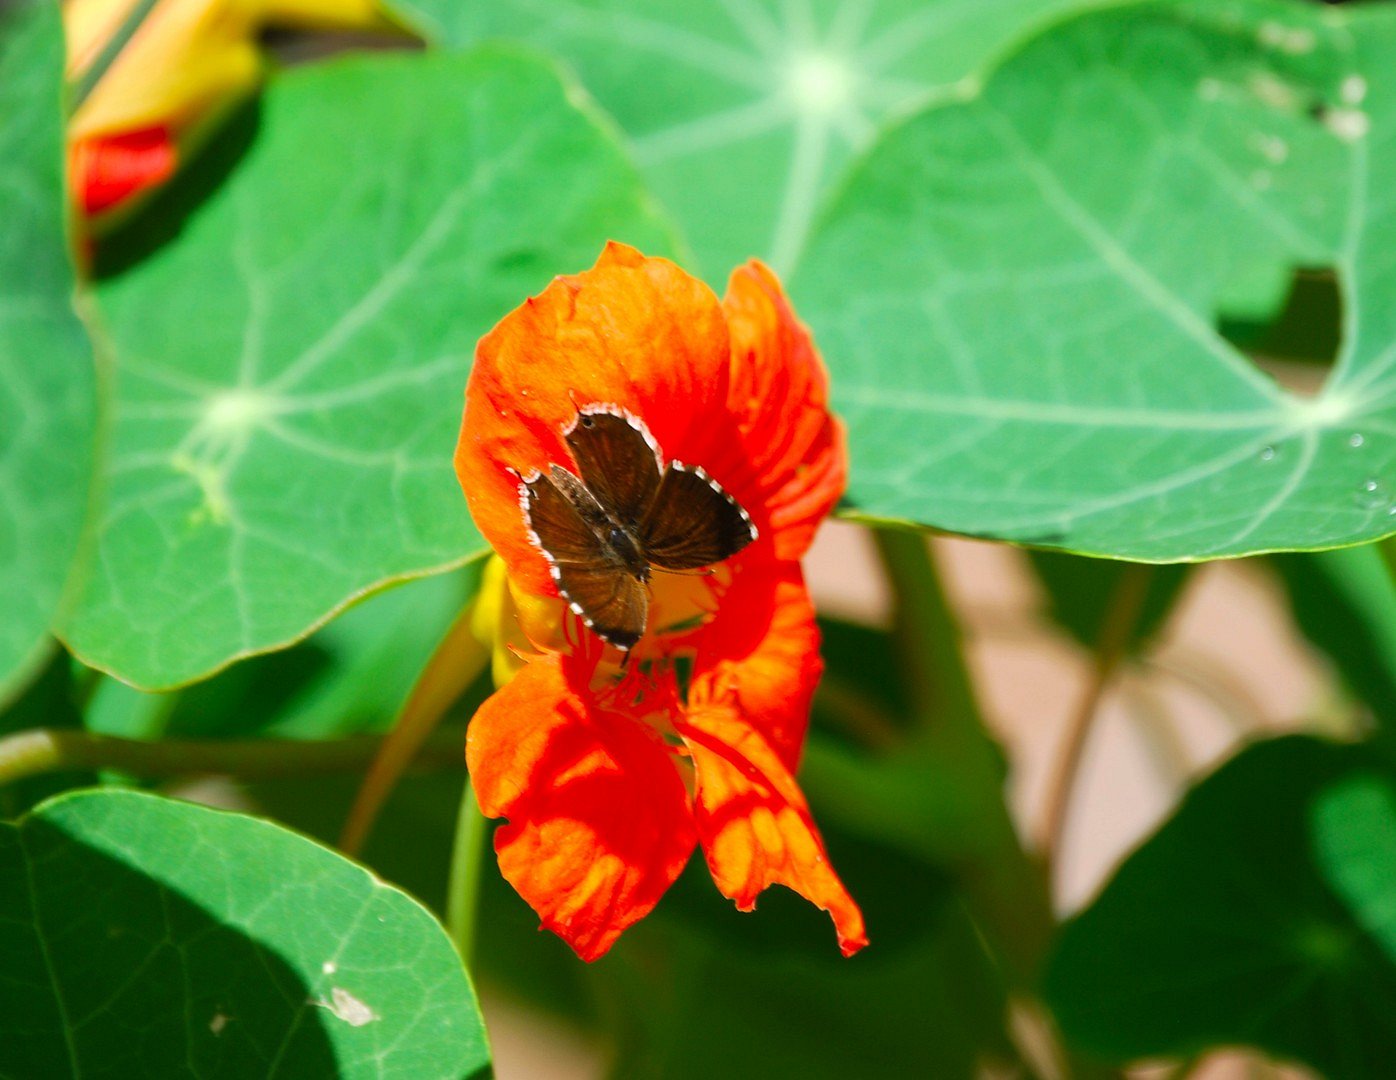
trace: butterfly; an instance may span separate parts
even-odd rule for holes
[[[647,587],[653,567],[662,571],[688,571],[712,565],[733,556],[757,538],[757,530],[747,512],[703,468],[672,461],[663,466],[658,445],[642,421],[617,406],[602,404],[583,407],[562,433],[580,476],[555,463],[520,477],[520,503],[533,542],[545,556],[560,593],[577,615],[607,643],[627,651],[645,632],[649,602]]]

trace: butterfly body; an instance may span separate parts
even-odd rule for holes
[[[651,574],[650,566],[644,557],[639,538],[634,534],[639,522],[619,520],[596,500],[584,483],[561,466],[554,464],[549,469],[549,481],[561,491],[596,538],[598,554],[605,563],[625,571],[641,582],[649,581]]]
[[[645,632],[652,568],[676,572],[698,569],[723,561],[753,541],[758,533],[748,514],[705,470],[675,461],[663,464],[656,442],[639,419],[613,405],[583,407],[563,434],[577,467],[577,475],[557,463],[521,478],[520,501],[532,540],[546,558],[559,591],[575,613],[603,639],[621,649],[630,649]]]

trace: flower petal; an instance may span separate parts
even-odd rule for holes
[[[772,884],[784,884],[831,914],[842,953],[848,957],[868,944],[861,912],[828,862],[824,846],[796,782],[771,744],[731,707],[696,709],[675,725],[690,749],[696,771],[695,816],[699,837],[717,887],[743,910],[753,909],[759,893]]]
[[[557,595],[543,555],[530,543],[519,502],[519,476],[554,464],[573,466],[562,435],[581,406],[604,402],[628,411],[646,424],[666,456],[707,467],[723,448],[740,442],[734,419],[727,410],[729,351],[726,324],[716,297],[705,285],[666,260],[646,257],[633,249],[612,242],[591,271],[555,279],[544,292],[510,313],[480,341],[466,392],[466,405],[455,462],[475,523],[507,564],[511,578],[529,593]],[[726,486],[720,469],[713,474]]]
[[[723,306],[727,317],[731,343],[730,409],[739,416],[748,474],[730,479],[739,488],[754,490],[752,501],[760,507],[780,559],[798,559],[808,550],[816,528],[841,496],[848,471],[843,427],[828,411],[828,375],[807,329],[795,315],[775,274],[755,259],[732,273]]]
[[[249,5],[217,0],[171,0],[152,9],[72,117],[71,133],[77,140],[112,135],[158,125],[179,132],[220,106],[252,90],[261,76],[263,63],[255,43],[258,28]],[[64,21],[69,40],[69,75],[80,78],[98,58],[136,6],[131,0],[75,0],[64,5]]]
[[[602,956],[625,928],[648,913],[682,870],[696,843],[687,793],[668,752],[646,728],[626,716],[589,707],[564,670],[564,658],[550,653],[532,661],[478,710],[468,730],[467,759],[481,809],[489,817],[507,816],[511,821],[496,831],[495,841],[501,872],[540,917],[543,926],[561,936],[586,961]]]
[[[78,139],[115,135],[160,124],[183,136],[186,128],[216,112],[220,106],[253,90],[265,67],[258,46],[259,35],[269,27],[380,32],[394,32],[397,27],[375,0],[163,0],[150,10],[73,117],[72,134]],[[63,12],[68,45],[69,78],[78,79],[90,69],[136,10],[139,0],[65,0]]]
[[[796,768],[806,732],[814,693],[823,669],[815,612],[799,563],[751,559],[741,564],[713,619],[695,635],[696,654],[688,700],[691,708],[729,707],[742,716],[770,742],[788,771]]]
[[[94,215],[103,212],[150,188],[165,182],[175,171],[177,152],[167,129],[160,125],[127,132],[120,135],[89,138],[73,143],[70,150],[70,170],[73,193],[83,214]]]

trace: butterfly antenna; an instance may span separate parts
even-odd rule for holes
[[[670,570],[651,564],[651,568],[656,572],[673,576],[698,577],[708,577],[713,575],[716,571],[714,567],[703,568],[696,570]]]

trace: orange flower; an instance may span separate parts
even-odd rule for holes
[[[501,870],[544,922],[587,961],[605,954],[624,928],[650,912],[700,843],[719,889],[747,911],[767,885],[784,884],[830,912],[845,956],[866,945],[862,915],[831,867],[794,774],[820,672],[819,635],[799,562],[844,486],[846,466],[842,429],[828,411],[826,374],[805,328],[797,321],[773,273],[755,261],[733,273],[725,300],[669,262],[612,242],[591,271],[560,279],[502,320],[478,345],[455,462],[474,519],[505,565],[519,623],[535,651],[473,717],[466,745],[469,768],[483,813],[510,819],[495,835]],[[523,481],[555,464],[579,473],[565,438],[583,411],[603,406],[644,426],[661,460],[701,468],[749,514],[757,538],[706,575],[653,574],[645,633],[628,653],[605,643],[569,607],[526,517]]]

